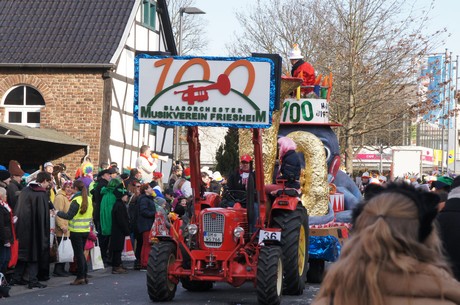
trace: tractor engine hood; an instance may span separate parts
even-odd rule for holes
[[[240,208],[241,209],[225,208],[208,208],[201,211],[200,216],[200,240],[201,248],[211,248],[218,249],[223,251],[228,250],[233,250],[239,239],[234,237],[234,229],[237,227],[243,227],[245,236],[248,232],[248,226],[247,222],[246,209]]]

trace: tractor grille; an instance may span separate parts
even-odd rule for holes
[[[222,237],[222,242],[215,242],[205,241],[204,243],[206,247],[213,248],[218,248],[222,245],[223,239],[224,227],[225,223],[225,219],[224,215],[212,212],[211,213],[207,213],[203,215],[203,224],[204,232],[209,233],[220,233]]]

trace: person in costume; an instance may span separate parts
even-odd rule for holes
[[[18,218],[16,225],[16,230],[19,248],[18,260],[13,278],[11,282],[12,285],[24,285],[28,283],[29,289],[47,287],[38,281],[38,277],[39,265],[49,264],[50,236],[50,200],[47,191],[52,179],[50,174],[45,172],[39,172],[35,181],[30,182],[28,186],[24,188],[19,196],[15,212],[15,214]],[[28,275],[28,282],[25,281],[23,277],[27,269]]]
[[[140,149],[140,154],[136,161],[136,168],[141,172],[142,176],[142,182],[145,183],[149,183],[153,178],[153,173],[157,167],[157,165],[158,159],[156,159],[152,158],[151,153],[152,155],[151,150],[149,146],[147,145],[142,145]]]
[[[313,92],[315,83],[315,71],[313,66],[309,63],[303,60],[303,56],[302,55],[298,44],[294,44],[293,48],[289,54],[289,58],[292,66],[291,75],[293,77],[302,78],[303,80],[301,86],[308,86],[308,88],[303,88],[301,93],[307,94]]]
[[[296,152],[297,145],[293,140],[287,137],[282,137],[278,139],[279,151],[278,153],[280,162],[279,172],[276,179],[282,179],[287,181],[283,184],[286,188],[290,188],[299,189],[300,187],[300,182],[299,182],[301,170],[301,161],[299,156]],[[274,183],[276,184],[272,184],[266,185],[266,192],[269,197],[271,195],[278,190],[283,188],[283,185]]]

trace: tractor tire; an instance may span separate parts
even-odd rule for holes
[[[307,282],[312,283],[321,283],[323,279],[325,267],[325,261],[320,259],[310,259],[309,262],[309,269],[307,273]]]
[[[213,288],[213,282],[211,281],[194,281],[184,277],[180,279],[181,282],[184,289],[185,289],[192,292],[202,292],[207,291]],[[190,269],[191,267],[190,257],[188,255],[184,255],[184,259],[183,266],[184,269]]]
[[[282,251],[279,246],[265,246],[261,248],[258,261],[257,272],[257,292],[258,304],[265,305],[280,305],[283,285],[283,274]]]
[[[153,244],[150,253],[147,268],[147,286],[150,299],[155,302],[159,302],[170,301],[174,298],[177,286],[177,285],[169,280],[168,275],[168,268],[176,259],[176,245],[171,242],[161,242]]]
[[[306,276],[308,268],[309,231],[308,220],[308,216],[305,208],[299,204],[295,211],[281,210],[277,210],[273,211],[274,215],[272,221],[273,227],[282,229],[281,238],[281,247],[283,251],[284,283],[283,294],[288,295],[302,295],[305,288]]]

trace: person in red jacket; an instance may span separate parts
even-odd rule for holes
[[[313,66],[309,63],[303,60],[303,57],[300,50],[298,44],[294,44],[293,48],[289,54],[289,58],[292,66],[291,75],[293,77],[302,78],[303,80],[301,86],[310,86],[312,87],[302,89],[302,94],[307,94],[313,91],[313,87],[315,83],[315,71]]]

